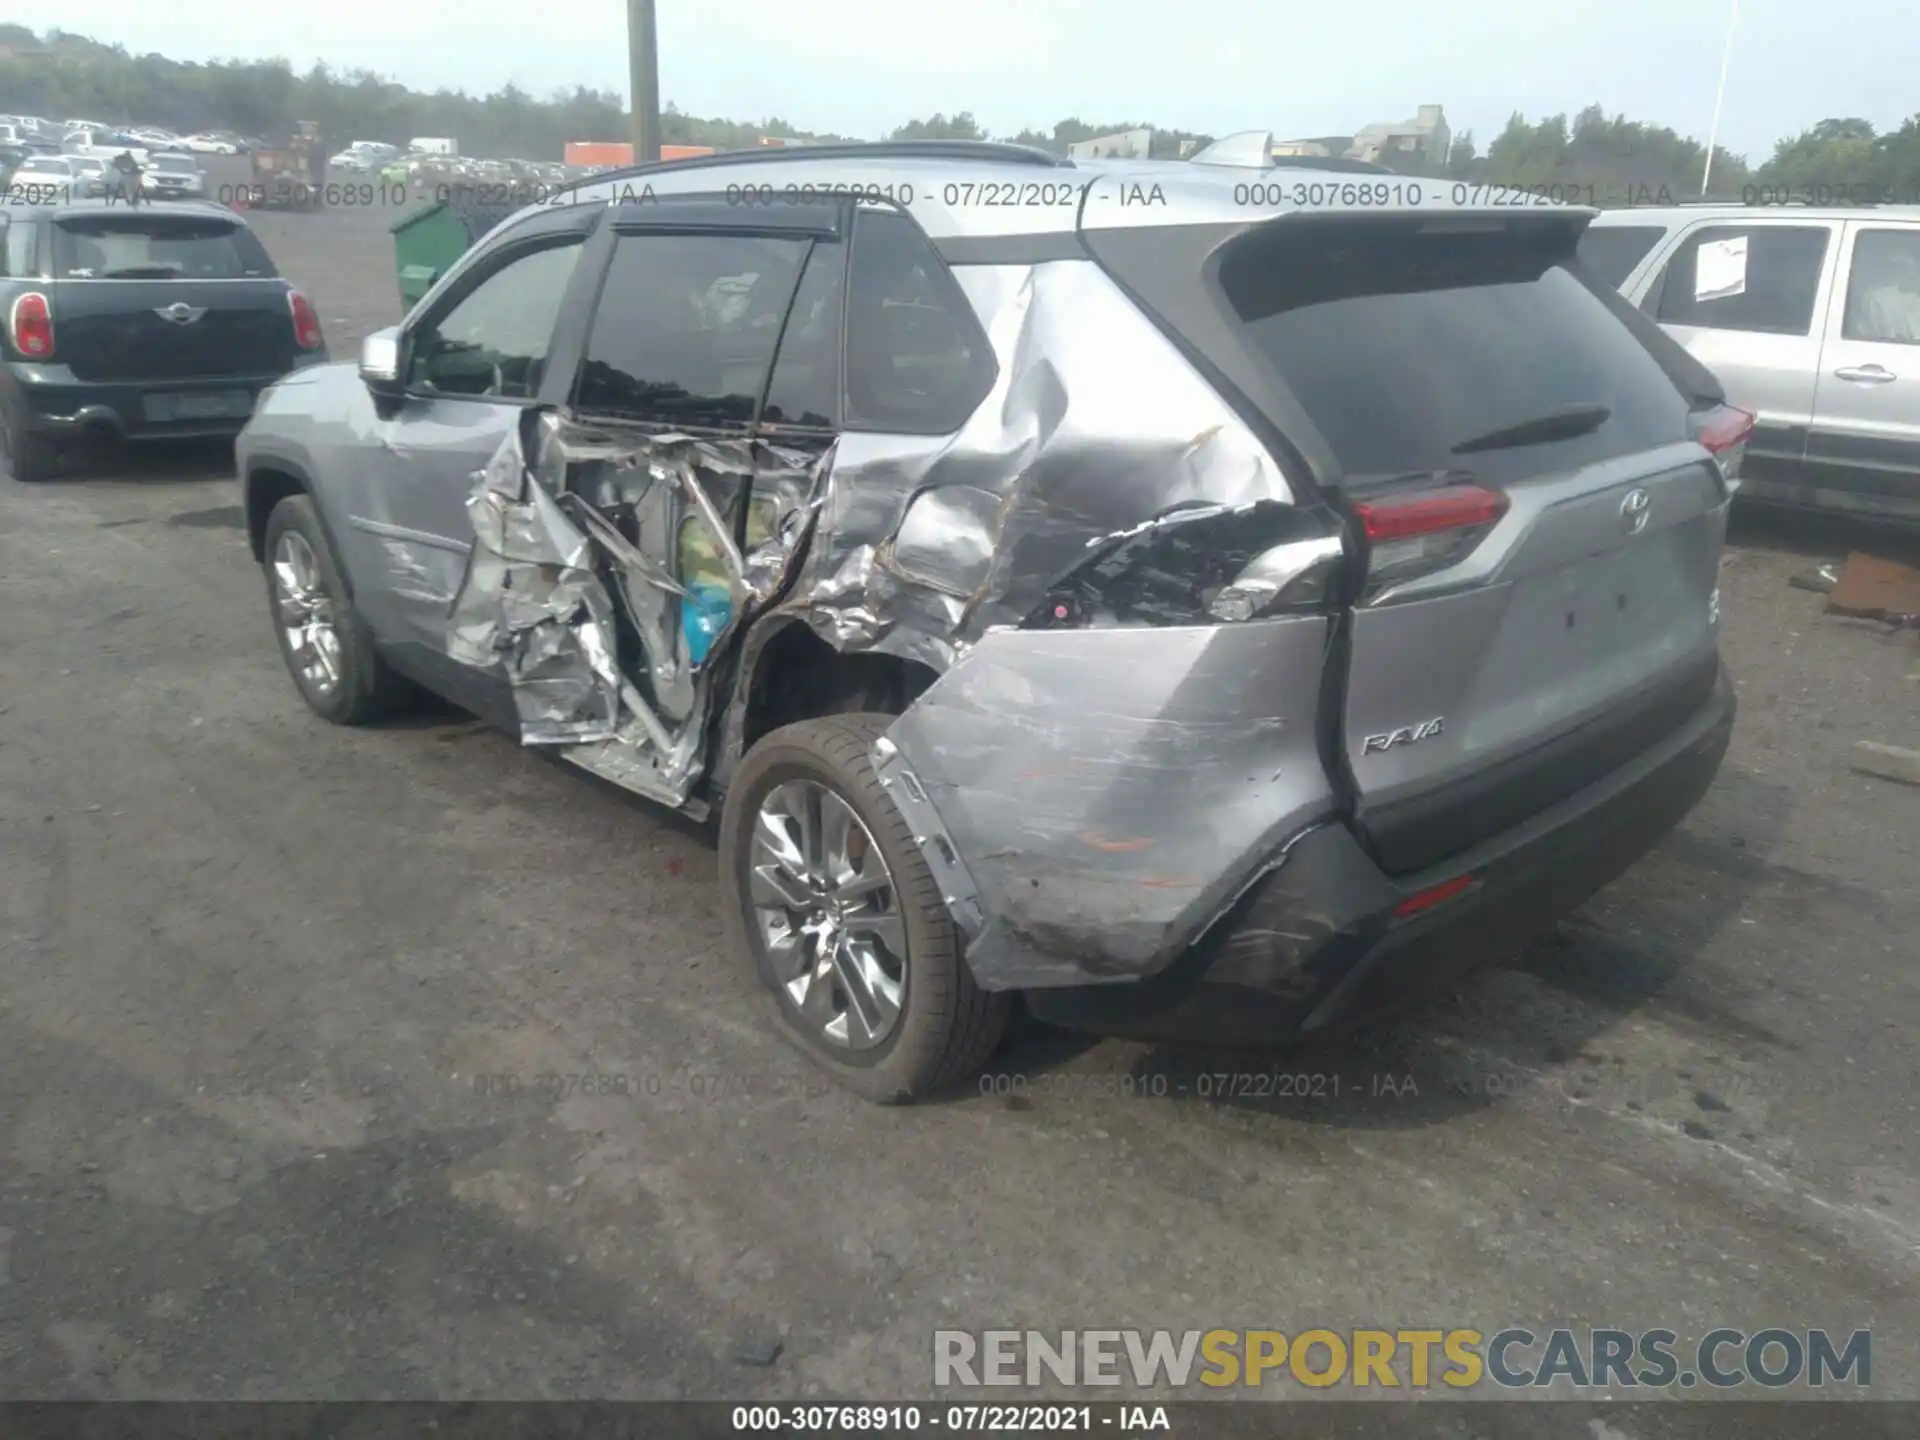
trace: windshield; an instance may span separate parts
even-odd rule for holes
[[[153,166],[156,170],[169,173],[196,173],[198,168],[190,158],[176,155],[163,155],[154,157]]]
[[[64,159],[52,157],[34,156],[25,160],[17,173],[30,173],[69,176],[73,173],[70,163]]]
[[[67,218],[54,228],[56,274],[65,278],[168,278],[201,279],[268,278],[275,273],[265,251],[249,230],[223,219],[187,220],[168,214],[116,213]]]

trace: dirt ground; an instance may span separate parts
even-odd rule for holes
[[[1863,538],[1795,522],[1743,523],[1724,567],[1725,648],[1744,708],[1716,788],[1680,831],[1549,940],[1428,1015],[1275,1065],[1287,1074],[1338,1077],[1338,1096],[1203,1101],[1199,1076],[1250,1062],[1023,1032],[993,1066],[1025,1089],[884,1112],[826,1088],[743,1007],[721,951],[708,836],[452,716],[349,732],[310,717],[280,665],[223,450],[134,457],[47,487],[0,483],[0,1397],[921,1397],[937,1328],[1622,1326],[1873,1329],[1873,1394],[1920,1400],[1920,896],[1920,790],[1848,771],[1856,739],[1920,746],[1920,638],[1826,615],[1789,576]],[[315,298],[337,358],[398,313],[387,212],[257,217],[277,261]],[[542,1093],[542,1075],[586,1075],[588,1093]],[[1534,1434],[1598,1434],[1545,1411]]]

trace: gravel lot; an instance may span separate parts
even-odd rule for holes
[[[15,1397],[902,1397],[928,1394],[936,1327],[1551,1326],[1874,1328],[1874,1394],[1920,1400],[1919,791],[1848,772],[1856,739],[1920,746],[1920,648],[1914,635],[1831,618],[1787,577],[1849,537],[1743,525],[1723,580],[1727,652],[1744,710],[1718,786],[1679,833],[1548,942],[1416,1021],[1278,1063],[1288,1073],[1339,1077],[1339,1097],[1203,1103],[1196,1077],[1250,1062],[1024,1032],[994,1064],[1028,1089],[885,1112],[831,1091],[745,1011],[721,951],[708,836],[452,716],[354,733],[310,718],[279,663],[223,452],[136,457],[42,488],[0,481],[0,1395]],[[397,314],[387,213],[257,216],[269,249],[316,300],[337,357]],[[535,1075],[617,1076],[627,1095],[538,1095]],[[1538,1434],[1599,1433],[1542,1411]],[[476,1076],[521,1076],[520,1093],[490,1093]]]

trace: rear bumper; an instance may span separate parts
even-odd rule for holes
[[[260,393],[283,377],[279,374],[99,382],[80,381],[64,366],[34,366],[12,363],[0,379],[0,400],[9,429],[42,435],[58,443],[104,430],[123,440],[233,436],[245,426]],[[203,414],[195,401],[211,402],[211,396],[231,399],[231,413]],[[323,349],[294,368],[326,361]]]
[[[1280,860],[1181,960],[1140,983],[1033,990],[1027,998],[1037,1017],[1069,1026],[1153,1039],[1245,1046],[1270,1044],[1379,1015],[1431,998],[1467,973],[1511,956],[1631,866],[1682,820],[1711,786],[1729,742],[1737,706],[1723,669],[1706,701],[1676,729],[1599,782],[1447,864],[1414,876],[1388,878],[1344,824],[1323,824],[1295,836]],[[1464,878],[1465,892],[1403,919],[1395,910],[1410,898]]]

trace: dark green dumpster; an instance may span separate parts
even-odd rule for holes
[[[523,206],[517,202],[485,203],[457,191],[446,198],[433,200],[392,224],[400,294],[404,311],[409,311],[458,258],[494,228]]]

